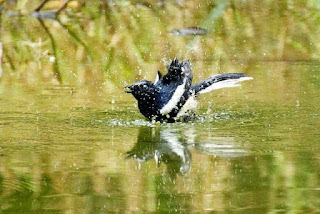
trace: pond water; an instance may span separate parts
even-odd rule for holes
[[[254,80],[243,83],[241,88],[224,89],[198,98],[201,104],[197,119],[191,123],[163,124],[153,124],[146,121],[139,113],[134,99],[122,91],[103,91],[73,86],[40,86],[27,88],[19,83],[1,87],[0,120],[0,179],[1,209],[10,212],[18,212],[25,213],[38,211],[55,212],[90,212],[97,213],[106,211],[177,212],[232,211],[262,213],[274,211],[293,211],[310,212],[319,211],[320,203],[319,175],[320,150],[319,133],[320,121],[320,76],[317,71],[313,73],[313,65],[307,64],[285,63],[291,76],[282,81],[283,72],[275,69],[283,66],[283,63],[257,63],[251,68],[254,72],[259,68],[260,74],[253,74]],[[282,91],[277,88],[280,83],[286,85]],[[272,78],[266,77],[268,73],[277,75]]]
[[[320,213],[320,65],[318,47],[319,42],[315,32],[298,33],[295,28],[313,26],[314,22],[298,18],[294,12],[300,8],[296,4],[283,13],[283,5],[269,5],[271,1],[261,1],[263,14],[256,13],[258,5],[252,2],[240,4],[231,1],[226,5],[220,1],[198,8],[190,1],[168,2],[163,6],[151,2],[149,6],[127,3],[107,7],[101,14],[95,14],[95,6],[83,5],[80,19],[62,14],[62,21],[27,19],[2,16],[3,70],[0,85],[0,211],[4,213],[146,213],[202,213],[206,212],[249,213]],[[136,102],[130,94],[124,93],[124,86],[144,78],[154,79],[158,68],[164,73],[166,63],[175,56],[191,60],[195,82],[218,73],[241,72],[255,79],[241,83],[243,87],[222,89],[200,96],[196,120],[186,123],[164,124],[150,123],[139,113]],[[166,32],[195,24],[206,27],[208,34],[199,36],[178,36]],[[208,27],[210,21],[217,21],[213,30]],[[19,26],[22,30],[21,35],[13,29]],[[134,13],[132,20],[127,17]]]

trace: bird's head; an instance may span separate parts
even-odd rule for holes
[[[137,100],[141,100],[148,99],[154,97],[156,90],[156,89],[153,83],[149,81],[145,80],[143,80],[130,85],[125,87],[126,89],[125,93],[131,93]]]

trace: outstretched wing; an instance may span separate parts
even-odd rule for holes
[[[192,88],[195,92],[195,94],[201,93],[205,93],[209,92],[213,90],[222,89],[220,88],[234,87],[241,86],[237,83],[244,81],[254,79],[251,77],[245,76],[244,74],[240,73],[228,73],[226,74],[221,74],[213,76],[205,80],[200,82],[193,86],[192,87]]]

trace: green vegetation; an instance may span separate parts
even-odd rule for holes
[[[4,52],[3,61],[4,79],[22,79],[28,83],[33,83],[38,81],[83,84],[90,82],[102,82],[107,80],[116,86],[122,85],[126,81],[144,77],[153,77],[156,69],[164,67],[164,62],[175,57],[190,59],[196,66],[203,67],[202,63],[210,61],[213,72],[217,73],[223,64],[233,62],[248,64],[248,61],[302,61],[318,60],[320,56],[319,20],[320,14],[318,1],[291,1],[287,0],[239,1],[204,0],[192,1],[165,1],[161,3],[157,1],[110,1],[79,1],[76,7],[71,7],[62,12],[55,21],[47,19],[40,21],[29,16],[17,17],[8,16],[6,11],[21,11],[25,14],[31,13],[40,1],[21,1],[14,7],[8,3],[2,3],[3,9],[1,19],[1,36]],[[179,29],[192,26],[204,27],[209,33],[204,36],[178,36],[168,33],[173,29]]]

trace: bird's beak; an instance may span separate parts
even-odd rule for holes
[[[125,86],[125,93],[132,93],[132,86],[131,85],[129,86]]]

